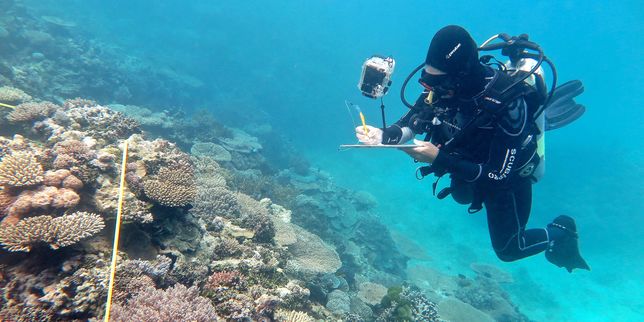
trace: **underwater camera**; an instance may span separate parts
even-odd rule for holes
[[[393,73],[395,65],[394,59],[390,57],[384,57],[375,55],[367,59],[363,64],[361,76],[358,86],[363,95],[375,99],[384,96],[388,91],[389,87],[391,84],[391,76]]]

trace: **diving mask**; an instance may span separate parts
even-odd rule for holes
[[[429,91],[433,91],[436,96],[441,97],[449,95],[453,95],[457,87],[457,83],[455,78],[449,75],[444,73],[440,74],[429,73],[423,68],[419,82],[423,87]]]

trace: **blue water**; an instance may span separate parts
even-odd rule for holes
[[[529,318],[540,321],[644,321],[643,185],[644,169],[642,99],[644,38],[642,1],[597,2],[553,1],[496,1],[476,4],[470,1],[343,1],[337,0],[293,1],[132,1],[62,0],[54,2],[30,1],[30,5],[44,15],[54,15],[83,23],[80,33],[117,46],[122,53],[200,80],[204,88],[159,108],[210,109],[221,119],[234,126],[266,123],[285,135],[313,164],[332,174],[337,182],[352,189],[368,191],[378,198],[380,217],[395,231],[421,244],[434,259],[425,264],[451,274],[466,270],[469,262],[487,261],[515,274],[516,286],[509,289],[512,299]],[[541,254],[515,263],[501,263],[490,247],[484,215],[467,215],[464,207],[431,197],[430,180],[418,181],[413,176],[416,165],[404,154],[394,151],[337,151],[339,143],[355,143],[351,121],[344,104],[345,99],[361,106],[369,123],[379,124],[379,103],[360,96],[356,87],[363,59],[375,53],[391,55],[398,60],[391,94],[385,98],[388,121],[394,121],[407,110],[396,97],[403,79],[411,69],[423,61],[432,34],[446,24],[459,24],[467,28],[479,43],[500,31],[511,34],[528,33],[556,64],[561,82],[580,78],[587,91],[577,100],[587,106],[587,113],[573,125],[547,134],[547,175],[535,188],[530,227],[541,227],[562,212],[576,217],[581,237],[581,248],[593,271],[570,274],[547,263]],[[410,97],[420,90],[412,81]]]

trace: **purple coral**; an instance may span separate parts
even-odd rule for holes
[[[111,317],[114,322],[137,322],[141,321],[154,322],[163,322],[186,321],[208,322],[215,321],[219,319],[211,302],[207,299],[198,295],[199,292],[197,287],[187,288],[180,284],[178,284],[165,290],[157,289],[153,287],[149,287],[140,292],[124,305],[117,304],[112,308]]]

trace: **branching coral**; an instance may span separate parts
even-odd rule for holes
[[[47,117],[47,116],[58,108],[58,106],[50,102],[30,102],[26,103],[23,103],[17,106],[6,118],[11,122],[22,122],[33,121]]]
[[[34,155],[30,153],[20,152],[13,153],[15,154],[5,156],[0,163],[0,185],[3,185],[11,187],[20,187],[31,186],[39,184],[43,181],[43,168]]]
[[[162,205],[172,207],[182,207],[191,203],[194,199],[197,191],[194,180],[194,176],[191,169],[181,168],[169,168],[165,167],[160,169],[156,176],[144,180],[143,185],[145,194],[151,199]]]
[[[197,287],[187,288],[180,284],[178,284],[165,290],[157,289],[153,287],[148,287],[135,296],[125,305],[116,304],[112,309],[111,316],[113,321],[130,321],[137,322],[141,321],[156,322],[190,321],[203,322],[209,322],[218,320],[215,310],[209,300],[198,295],[199,292]]]
[[[42,242],[47,243],[52,249],[56,249],[74,244],[85,238],[89,237],[97,233],[104,228],[104,222],[101,216],[95,214],[83,212],[77,212],[73,214],[54,218],[50,216],[41,216],[26,218],[13,225],[4,225],[0,226],[0,242],[8,251],[21,251],[28,252],[36,244]]]

